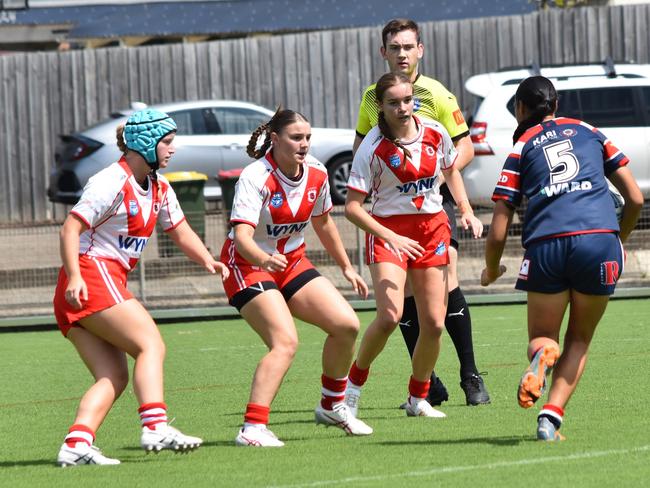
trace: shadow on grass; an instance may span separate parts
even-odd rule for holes
[[[55,468],[56,464],[54,459],[39,459],[35,460],[11,461],[4,461],[0,462],[0,468],[22,467],[37,466],[44,466],[49,465]]]
[[[380,445],[392,446],[415,445],[446,445],[469,444],[484,444],[500,446],[515,446],[524,443],[538,443],[537,439],[531,436],[518,435],[520,436],[486,437],[465,438],[457,439],[433,439],[419,440],[389,441],[379,442]]]

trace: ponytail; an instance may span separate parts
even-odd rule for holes
[[[269,148],[271,143],[270,134],[268,131],[268,123],[265,123],[256,128],[252,134],[247,147],[246,151],[249,156],[254,159],[259,159],[264,156]],[[265,138],[260,148],[256,150],[257,143],[260,135],[264,133],[265,134]]]
[[[403,150],[404,156],[404,168],[406,165],[406,161],[411,159],[412,155],[408,149],[401,143],[400,139],[393,136],[392,131],[389,126],[385,119],[383,111],[380,111],[378,117],[378,127],[382,135],[397,147]]]

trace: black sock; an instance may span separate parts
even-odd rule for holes
[[[409,296],[404,299],[402,319],[400,319],[399,326],[410,356],[412,358],[413,354],[419,334],[419,324],[415,300],[413,296]],[[431,376],[432,382],[437,377],[433,371]]]
[[[547,419],[555,426],[556,430],[559,430],[562,424],[562,421],[555,417],[554,416],[542,413],[538,415],[538,423],[540,418],[545,418]]]
[[[449,293],[447,313],[445,320],[445,326],[449,334],[456,349],[460,364],[460,373],[461,379],[465,379],[473,375],[478,373],[475,362],[472,337],[471,318],[467,302],[459,286]]]

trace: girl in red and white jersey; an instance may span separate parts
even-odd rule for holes
[[[334,222],[329,213],[332,207],[326,170],[322,164],[308,154],[312,129],[305,117],[295,111],[278,109],[270,121],[253,132],[247,153],[258,160],[245,167],[237,183],[231,217],[232,229],[222,249],[221,260],[229,265],[230,275],[223,283],[229,299],[264,342],[270,351],[260,360],[255,373],[242,427],[234,442],[241,446],[278,447],[285,445],[267,427],[271,404],[294,357],[298,342],[293,316],[319,327],[328,334],[322,354],[322,399],[315,412],[316,422],[339,427],[349,435],[369,435],[372,429],[351,415],[343,400],[347,377],[359,328],[359,322],[355,312],[330,281],[320,275],[305,254],[304,230],[310,221],[322,244],[341,268],[345,277],[360,295],[367,296],[368,287],[351,265]],[[266,136],[260,148],[256,150],[257,140],[262,134]]]
[[[55,314],[60,330],[72,343],[95,379],[95,383],[82,397],[74,422],[59,451],[57,463],[62,466],[86,464],[119,464],[118,460],[105,457],[94,445],[95,433],[128,382],[127,353],[135,359],[133,381],[142,424],[141,445],[145,450],[171,449],[184,451],[198,447],[202,442],[200,438],[185,435],[168,425],[163,393],[163,365],[165,346],[156,325],[148,313],[126,288],[127,274],[136,264],[158,221],[185,254],[211,272],[228,276],[228,268],[215,260],[186,221],[173,190],[166,179],[156,173],[157,169],[166,167],[174,151],[173,141],[177,126],[167,114],[147,109],[130,115],[126,125],[117,128],[118,147],[124,152],[122,158],[90,179],[79,201],[73,208],[64,223],[60,234],[63,265],[60,272],[54,299]]]
[[[402,314],[405,284],[408,279],[414,293],[420,325],[420,332],[412,358],[412,373],[408,387],[409,395],[405,406],[408,416],[445,417],[443,413],[433,408],[426,400],[432,371],[438,356],[446,312],[448,250],[450,239],[449,221],[443,209],[438,181],[441,171],[459,209],[463,228],[471,228],[475,238],[482,234],[482,226],[469,205],[460,173],[454,166],[456,151],[446,130],[436,122],[413,117],[413,88],[409,78],[401,73],[389,73],[380,78],[375,88],[380,112],[378,125],[367,134],[355,155],[348,183],[346,217],[367,233],[366,259],[371,271],[377,305],[377,315],[364,334],[357,357],[350,371],[345,401],[356,414],[362,385],[366,382],[371,364],[383,349],[389,337],[397,326]],[[370,213],[362,206],[369,194],[371,198]]]

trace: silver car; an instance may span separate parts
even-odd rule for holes
[[[246,153],[246,147],[252,132],[273,115],[273,111],[251,103],[223,100],[204,100],[154,105],[150,107],[170,114],[177,124],[178,130],[175,140],[176,152],[165,172],[196,171],[208,176],[204,192],[206,199],[217,199],[222,196],[216,177],[219,171],[242,168],[252,161]],[[141,109],[146,105],[135,103],[131,110],[114,114],[111,118],[75,134],[59,136],[61,140],[55,155],[55,166],[50,176],[49,199],[54,202],[75,204],[87,180],[100,170],[119,159],[120,153],[117,147],[115,132],[118,125],[124,123],[133,111]],[[355,134],[353,129],[312,128],[312,141],[310,153],[328,167],[333,203],[344,203],[347,179],[352,159],[352,146]]]

